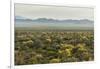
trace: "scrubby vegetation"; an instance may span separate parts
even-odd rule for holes
[[[89,61],[95,60],[94,59],[94,36],[93,32],[89,31],[88,32],[86,31],[78,32],[80,31],[67,31],[62,32],[58,31],[54,32],[44,32],[32,31],[34,32],[28,31],[16,31],[15,34],[15,65],[20,65],[35,64],[39,64],[54,63],[71,62]]]

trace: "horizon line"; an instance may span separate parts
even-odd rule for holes
[[[16,16],[13,18],[16,20],[17,19],[21,19],[26,20],[27,19],[31,20],[44,19],[49,19],[47,20],[51,19],[56,20],[62,20],[60,21],[65,20],[87,20],[94,21],[94,19],[92,20],[93,19],[81,18],[80,19],[74,18],[63,18],[61,19],[57,18],[59,19],[55,18],[42,17],[32,18],[34,19],[30,18],[29,18],[21,16],[19,16],[23,18],[16,18]]]

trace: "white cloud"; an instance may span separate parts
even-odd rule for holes
[[[94,20],[94,9],[92,8],[88,8],[74,7],[64,7],[50,6],[35,5],[20,4],[15,4],[15,16],[21,16],[33,19],[36,18],[44,18],[42,17],[48,18],[63,19],[87,19]]]

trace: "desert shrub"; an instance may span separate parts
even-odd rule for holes
[[[68,62],[72,62],[89,61],[93,61],[94,59],[94,36],[93,32],[73,32],[75,31],[67,32],[66,31],[62,32],[58,31],[54,32],[43,32],[39,31],[41,32],[31,31],[33,32],[27,31],[16,31],[15,34],[15,63],[16,65],[33,64],[38,64],[53,63]]]

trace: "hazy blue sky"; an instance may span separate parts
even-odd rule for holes
[[[15,4],[15,16],[20,16],[32,19],[41,18],[47,18],[62,19],[85,19],[94,20],[94,9],[92,8],[87,8],[73,7],[75,8],[71,7],[64,7],[50,6],[44,6],[36,5],[22,4]]]

